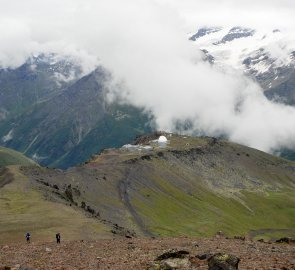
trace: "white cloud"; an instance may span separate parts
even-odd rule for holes
[[[52,52],[75,56],[81,60],[87,73],[100,63],[112,72],[117,82],[124,83],[122,88],[117,88],[126,99],[133,104],[143,106],[154,113],[159,129],[173,130],[175,121],[190,119],[193,123],[195,129],[201,130],[210,135],[227,134],[230,139],[268,151],[283,146],[295,145],[295,108],[269,102],[263,95],[260,88],[241,74],[225,74],[202,62],[199,52],[187,39],[186,33],[204,25],[243,25],[256,28],[281,28],[287,31],[294,31],[293,14],[295,10],[294,0],[267,1],[241,0],[204,1],[182,0],[101,0],[97,1],[69,0],[62,1],[54,0],[30,0],[24,1],[8,0],[0,0],[0,33],[1,37],[0,50],[0,65],[18,67],[31,53]]]
[[[213,24],[227,26],[237,25],[258,28],[256,27],[269,29],[274,28],[279,28],[293,30],[294,26],[293,14],[295,9],[295,2],[291,0],[213,0],[203,1],[189,0],[158,0],[177,9],[185,20],[187,21],[189,28],[192,23],[199,25],[207,25],[211,26]]]

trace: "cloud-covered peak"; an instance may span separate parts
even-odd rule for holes
[[[280,36],[286,33],[290,38],[295,26],[293,16],[295,9],[295,4],[293,0],[268,1],[240,0],[238,6],[235,0],[212,0],[203,2],[190,0],[128,0],[124,1],[114,0],[67,0],[63,1],[51,0],[29,0],[25,1],[3,0],[1,4],[0,17],[0,65],[4,67],[17,67],[26,61],[32,54],[51,53],[58,55],[69,55],[79,61],[85,74],[101,64],[112,73],[114,81],[109,87],[111,92],[119,95],[128,102],[139,106],[143,106],[154,114],[158,129],[174,130],[176,123],[187,121],[191,123],[190,132],[201,132],[210,135],[226,134],[230,139],[268,151],[283,146],[295,146],[295,108],[270,101],[265,97],[259,85],[246,77],[241,71],[221,69],[204,62],[202,53],[196,45],[187,39],[187,33],[197,28],[206,30],[199,32],[196,42],[210,41],[212,47],[206,49],[210,54],[215,46],[214,63],[218,62],[218,53],[232,53],[232,43],[238,48],[241,42],[247,41],[247,49],[256,46],[267,49],[263,44],[271,38],[271,34],[277,37],[267,44],[274,58],[280,59],[285,51],[285,46],[293,47]],[[220,25],[221,30],[208,30],[209,25]],[[260,31],[271,31],[267,36],[259,36]],[[216,45],[212,44],[212,38],[221,44]],[[280,29],[281,32],[272,33],[272,29]],[[232,59],[236,61],[239,55],[235,55]],[[237,25],[241,28],[232,28]],[[244,27],[256,30],[249,30]]]

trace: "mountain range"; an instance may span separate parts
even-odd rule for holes
[[[85,74],[82,67],[74,58],[53,54],[40,54],[29,58],[22,66],[14,69],[0,69],[0,144],[24,153],[28,157],[45,166],[63,168],[67,168],[86,161],[94,154],[98,153],[105,148],[119,147],[131,141],[137,136],[153,130],[152,116],[143,109],[118,101],[109,102],[108,93],[108,84],[112,79],[111,73],[101,66],[89,73]],[[225,28],[217,27],[207,27],[190,34],[189,39],[203,55],[203,60],[222,70],[233,70],[244,74],[259,84],[266,97],[272,100],[293,106],[295,105],[295,76],[294,69],[295,61],[294,40],[276,28],[270,32],[240,27]],[[286,149],[278,149],[281,155],[290,159],[295,159],[294,151]]]
[[[143,112],[143,109],[118,103],[111,103],[107,101],[107,91],[105,85],[109,76],[108,72],[101,67],[86,75],[82,75],[80,67],[71,62],[60,59],[54,55],[41,55],[30,59],[23,65],[16,69],[8,69],[0,71],[0,102],[1,106],[0,135],[2,139],[2,145],[19,151],[32,158],[42,165],[64,168],[83,162],[89,158],[92,154],[97,153],[104,148],[120,146],[130,141],[137,135],[150,131],[149,116]]]
[[[253,29],[241,27],[224,28],[216,27],[200,28],[196,33],[190,35],[189,39],[204,53],[204,59],[214,65],[221,69],[232,69],[243,73],[259,84],[263,90],[266,97],[277,102],[281,102],[285,104],[295,105],[295,40],[287,34],[277,29],[270,31],[260,31]]]

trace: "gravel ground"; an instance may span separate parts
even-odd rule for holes
[[[5,267],[11,267],[11,269],[38,269],[55,270],[110,269],[115,270],[124,269],[147,269],[154,261],[156,257],[170,250],[187,250],[190,254],[191,267],[179,268],[180,269],[208,269],[207,260],[199,260],[194,256],[206,253],[216,253],[221,252],[238,256],[241,260],[239,265],[239,269],[295,269],[295,244],[287,244],[264,243],[245,240],[227,239],[223,237],[208,239],[176,238],[153,239],[149,238],[116,239],[112,240],[86,241],[80,241],[62,242],[59,246],[55,242],[41,243],[32,242],[30,245],[25,243],[0,246],[0,270],[5,269]]]

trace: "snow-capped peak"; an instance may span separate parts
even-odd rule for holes
[[[196,34],[190,35],[189,39],[193,41],[198,48],[206,52],[207,56],[209,55],[214,58],[214,64],[223,67],[228,67],[243,71],[251,69],[254,73],[262,73],[266,72],[271,68],[286,66],[294,63],[294,57],[295,39],[277,29],[268,32],[256,30],[248,28],[239,27],[225,28],[202,28],[198,30]]]

